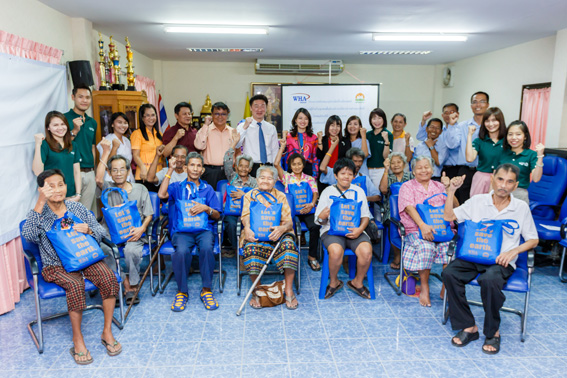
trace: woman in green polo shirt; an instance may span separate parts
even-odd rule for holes
[[[520,171],[518,188],[512,193],[515,197],[525,201],[529,204],[528,192],[527,189],[530,183],[530,174],[532,182],[537,182],[541,179],[543,171],[543,160],[545,147],[542,143],[537,144],[534,151],[529,148],[531,144],[531,139],[528,127],[523,121],[518,120],[513,122],[508,126],[506,138],[503,143],[503,148],[504,152],[498,164],[510,163],[519,167]]]
[[[478,156],[478,163],[477,170],[473,177],[470,192],[471,197],[477,194],[485,194],[490,192],[491,180],[492,173],[496,168],[503,153],[503,142],[506,135],[506,123],[502,111],[497,107],[490,107],[484,114],[480,126],[478,137],[473,142],[472,137],[476,130],[476,126],[469,126],[469,131],[467,139],[466,158],[467,162],[473,162]]]
[[[374,108],[369,115],[369,122],[372,128],[373,129],[367,132],[366,137],[370,145],[370,155],[367,160],[369,175],[374,185],[379,188],[382,177],[384,173],[384,160],[389,156],[393,141],[393,135],[387,128],[387,120],[385,112],[379,108]]]
[[[68,122],[65,116],[61,113],[57,111],[52,111],[46,114],[45,123],[45,135],[40,133],[34,135],[36,145],[35,150],[32,168],[36,176],[45,170],[52,169],[58,169],[63,172],[67,186],[66,199],[72,200],[78,202],[80,198],[81,187],[80,164],[80,158],[72,141]]]

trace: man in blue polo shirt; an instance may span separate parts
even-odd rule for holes
[[[210,185],[200,179],[203,172],[204,161],[201,155],[196,152],[192,152],[187,155],[187,179],[179,182],[169,184],[171,177],[166,174],[157,195],[162,199],[169,199],[169,221],[173,223],[171,240],[175,250],[172,256],[172,267],[178,287],[178,292],[170,309],[177,312],[184,310],[188,299],[188,292],[187,277],[191,264],[192,256],[191,252],[196,244],[199,250],[199,268],[202,280],[202,289],[200,295],[202,302],[207,310],[214,310],[218,308],[218,304],[212,293],[212,280],[215,263],[213,252],[214,240],[213,228],[216,221],[220,219],[221,206],[214,190]],[[192,188],[196,187],[198,197],[206,199],[204,204],[196,204],[188,210],[191,216],[195,216],[205,212],[208,216],[208,230],[193,233],[179,232],[176,228],[176,204],[178,200],[185,200],[190,198]]]

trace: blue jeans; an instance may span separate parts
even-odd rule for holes
[[[234,249],[238,249],[237,229],[237,224],[239,217],[237,216],[226,215],[224,218],[224,230],[225,238],[229,238],[228,239],[231,245]]]
[[[192,258],[192,250],[196,244],[199,250],[199,267],[202,280],[202,286],[205,288],[212,288],[212,280],[215,264],[215,260],[213,252],[214,238],[213,233],[208,230],[197,233],[183,233],[179,232],[174,234],[172,238],[172,242],[175,252],[171,255],[173,272],[178,286],[178,291],[184,293],[188,293],[187,277],[190,269]]]

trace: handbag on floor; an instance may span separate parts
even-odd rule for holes
[[[438,193],[424,200],[422,204],[417,204],[416,209],[423,222],[434,228],[433,237],[434,235],[434,242],[445,242],[449,241],[453,238],[454,234],[451,229],[450,222],[444,221],[444,211],[445,205],[438,206],[434,206],[429,203],[430,200],[437,196],[442,195],[446,197],[448,196],[444,193]],[[420,229],[419,233],[419,237],[423,239]]]
[[[53,225],[51,230],[47,231],[46,235],[60,259],[64,269],[68,272],[74,272],[84,269],[93,264],[104,259],[105,255],[97,242],[93,236],[79,232],[73,229],[74,224],[85,223],[76,216],[68,211],[63,217],[56,220]]]
[[[274,227],[279,226],[281,221],[282,205],[281,203],[277,203],[277,200],[271,193],[255,190],[252,195],[253,200],[250,204],[250,229],[254,232],[255,238],[261,241],[270,241],[269,236],[272,233],[271,228]],[[257,197],[262,197],[268,204],[268,206],[259,201]]]
[[[116,244],[121,244],[126,242],[129,238],[128,234],[132,228],[139,227],[143,224],[141,218],[137,205],[137,201],[128,201],[128,195],[126,191],[120,188],[111,187],[106,189],[102,192],[101,199],[103,206],[102,211],[112,242]],[[123,202],[121,205],[114,207],[109,206],[108,198],[111,193],[118,193],[122,198]]]
[[[509,219],[504,220],[490,220],[475,222],[465,219],[463,235],[458,244],[457,254],[457,258],[470,262],[487,265],[492,265],[496,263],[496,259],[501,251],[503,231],[512,236],[516,230],[520,229],[517,221]]]
[[[254,293],[257,297],[259,302],[262,307],[274,307],[283,304],[285,301],[285,297],[284,293],[285,287],[285,281],[276,281],[271,284],[267,285],[259,285],[255,288]]]
[[[175,205],[176,217],[174,231],[179,232],[194,233],[210,229],[209,228],[208,223],[209,217],[206,212],[202,212],[196,215],[190,215],[189,210],[198,204],[205,204],[205,199],[198,196],[198,191],[196,185],[192,182],[187,182],[191,190],[191,193],[187,199],[177,199]]]
[[[408,273],[404,268],[403,273],[403,277],[401,285],[401,289],[404,294],[409,295],[414,295],[416,292],[416,288],[418,280],[419,282],[419,277],[414,276],[412,273]],[[398,275],[395,282],[397,286],[400,286],[400,276]]]
[[[341,193],[341,197],[333,196],[329,197],[334,201],[330,207],[330,228],[328,232],[328,235],[345,236],[350,232],[348,228],[356,228],[360,226],[361,216],[361,202],[357,201],[357,192],[351,189],[343,192],[335,184],[335,188]],[[355,192],[355,199],[350,199],[346,198],[345,193],[349,192],[350,191]]]

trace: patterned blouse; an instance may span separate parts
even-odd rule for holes
[[[288,193],[288,185],[291,184],[299,184],[304,181],[308,183],[313,193],[318,193],[318,190],[316,180],[311,176],[307,175],[303,172],[300,180],[294,174],[286,172],[284,172],[284,177],[282,181],[282,184],[283,182],[285,188],[285,192]]]
[[[300,136],[299,132],[296,137],[292,137],[291,133],[288,133],[286,141],[286,161],[295,151],[303,155],[307,162],[312,164],[313,172],[313,177],[317,177],[319,168],[319,161],[317,157],[317,152],[318,138],[316,134],[310,136],[306,133],[301,133],[302,138],[302,142],[300,142]]]
[[[414,207],[418,204],[422,204],[427,198],[439,193],[445,193],[445,187],[442,183],[432,180],[429,181],[427,191],[415,178],[404,183],[401,187],[399,193],[398,203],[401,221],[405,228],[407,234],[419,231],[419,227],[407,213],[404,209],[410,205]],[[446,196],[438,196],[429,201],[430,205],[439,206],[445,204]]]
[[[225,154],[223,160],[223,165],[225,173],[228,180],[228,184],[238,187],[244,187],[257,188],[257,179],[249,175],[247,181],[244,183],[240,176],[235,172],[233,167],[234,163],[234,154],[235,150],[233,148],[229,148]]]
[[[54,222],[59,218],[50,208],[46,203],[41,214],[33,210],[28,213],[26,221],[22,229],[22,236],[28,241],[38,244],[43,266],[62,266],[60,259],[46,235],[47,231],[52,229]],[[99,224],[93,214],[80,203],[66,200],[64,202],[67,208],[67,211],[72,213],[88,225],[93,234],[92,235],[99,244],[105,236],[106,232],[102,225]]]

